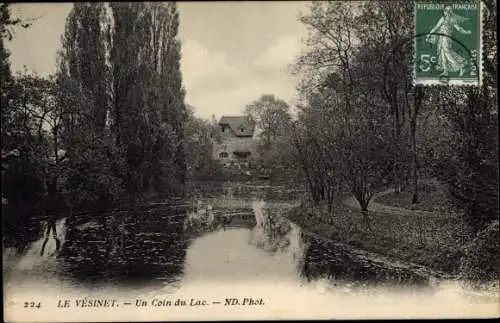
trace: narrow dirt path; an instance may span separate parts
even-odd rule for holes
[[[377,202],[377,198],[395,192],[392,188],[375,194],[372,199],[368,206],[368,210],[377,213],[386,213],[403,216],[415,216],[438,217],[442,217],[446,215],[440,213],[427,211],[417,210],[413,210],[397,207],[385,205]],[[356,210],[360,210],[359,204],[355,198],[351,196],[344,199],[344,204]]]

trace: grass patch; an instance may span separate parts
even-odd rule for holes
[[[418,203],[412,204],[412,193],[409,188],[397,194],[395,193],[391,193],[378,197],[375,202],[390,206],[403,208],[411,210],[416,210],[440,213],[459,213],[459,210],[453,207],[453,205],[449,202],[447,190],[445,186],[441,184],[433,182],[419,184],[418,191]]]
[[[329,215],[324,206],[315,206],[305,202],[289,213],[288,217],[307,231],[313,232],[321,236],[365,250],[426,266],[432,269],[455,275],[459,273],[461,260],[464,252],[462,247],[468,240],[468,235],[459,216],[453,214],[434,217],[420,215],[410,216],[404,216],[382,213],[368,212],[368,220],[358,211],[343,205],[336,208],[333,215]]]

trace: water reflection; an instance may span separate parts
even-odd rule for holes
[[[348,284],[360,285],[377,284],[424,285],[428,283],[426,278],[403,268],[396,269],[385,266],[383,262],[362,257],[343,246],[323,241],[303,232],[283,216],[295,202],[289,198],[294,192],[264,185],[255,187],[231,184],[217,188],[218,194],[190,198],[177,205],[159,204],[122,213],[102,216],[99,220],[83,220],[65,225],[62,221],[58,225],[58,230],[65,238],[61,254],[57,257],[47,257],[39,263],[32,261],[37,258],[36,243],[31,246],[32,252],[23,256],[17,265],[27,277],[49,277],[52,284],[68,282],[76,286],[122,285],[127,287],[136,286],[153,289],[183,285],[193,281],[227,281],[270,280],[289,281],[299,287],[305,282],[325,280],[331,285]],[[65,227],[72,229],[64,234]]]
[[[204,199],[216,197],[225,197],[229,199],[263,200],[268,201],[291,201],[300,199],[301,196],[305,194],[305,189],[302,187],[292,187],[285,185],[271,185],[265,181],[263,182],[193,182],[189,183],[187,189],[191,197]]]
[[[360,256],[354,253],[345,246],[324,241],[312,236],[302,235],[302,239],[306,245],[303,262],[301,270],[301,275],[309,281],[321,279],[327,279],[338,284],[346,283],[355,287],[378,286],[382,285],[387,287],[402,286],[427,286],[429,282],[428,277],[424,276],[403,268],[396,269],[390,268],[382,261],[378,262],[372,259],[368,259]]]
[[[175,281],[177,277],[181,276],[188,243],[183,234],[183,226],[185,218],[185,210],[181,208],[172,208],[167,205],[144,208],[131,211],[119,216],[115,214],[107,216],[104,223],[90,222],[75,227],[69,232],[59,260],[63,269],[61,274],[86,282],[92,283],[106,281],[120,283],[125,282],[134,284],[150,281],[159,277],[166,281]]]
[[[279,251],[283,252],[290,244],[290,238],[288,234],[291,229],[290,223],[278,212],[271,212],[263,200],[253,202],[253,210],[256,221],[256,224],[252,230],[250,238],[250,244],[254,245],[267,251],[274,252]]]

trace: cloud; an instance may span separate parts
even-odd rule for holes
[[[276,43],[269,47],[256,59],[255,64],[258,66],[267,66],[278,67],[282,68],[294,63],[296,57],[300,52],[301,46],[299,38],[291,36],[279,38]]]
[[[182,43],[182,52],[181,67],[184,78],[188,84],[193,84],[199,82],[203,82],[215,75],[220,75],[227,76],[235,73],[235,68],[230,66],[227,62],[226,53],[222,51],[211,50],[205,47],[200,42],[189,39]]]
[[[182,48],[181,69],[183,77],[183,82],[187,92],[186,101],[197,109],[196,111],[198,115],[201,108],[205,106],[205,97],[227,88],[230,84],[231,80],[237,76],[238,70],[235,66],[231,66],[227,61],[227,52],[209,49],[195,40],[188,39],[182,42]],[[205,118],[208,115],[204,114]]]
[[[293,63],[298,48],[298,41],[291,37],[283,37],[275,45],[271,46],[255,61],[250,61],[245,64],[231,65],[228,61],[227,52],[211,49],[194,40],[187,39],[183,42],[181,66],[184,84],[187,91],[186,102],[194,106],[196,115],[210,119],[213,114],[218,118],[223,115],[237,115],[242,114],[246,105],[257,99],[263,94],[273,94],[291,104],[295,103],[295,80],[287,73],[286,68],[288,64]]]
[[[197,116],[208,118],[213,114],[217,116],[241,114],[248,103],[259,98],[263,94],[273,94],[293,105],[295,90],[295,80],[287,72],[287,65],[293,62],[295,55],[300,51],[300,39],[306,30],[295,17],[297,10],[304,4],[291,2],[286,4],[270,2],[251,2],[243,4],[223,3],[206,5],[190,3],[180,3],[180,32],[179,36],[182,40],[182,50],[181,69],[186,90],[186,103],[193,105]],[[54,72],[56,68],[56,51],[61,48],[60,38],[64,30],[65,20],[73,5],[69,4],[43,3],[39,4],[12,4],[13,14],[22,18],[39,17],[29,29],[18,29],[13,40],[4,44],[11,53],[10,59],[12,72],[22,71],[24,66],[44,76]]]

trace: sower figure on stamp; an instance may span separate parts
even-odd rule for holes
[[[44,254],[45,247],[50,237],[51,232],[56,243],[56,248],[55,253],[59,252],[60,245],[61,243],[57,236],[57,232],[56,225],[58,205],[59,201],[57,189],[57,180],[54,176],[54,178],[50,179],[47,186],[47,190],[44,201],[44,208],[43,206],[44,217],[46,221],[46,231],[44,240],[41,248],[40,255]]]
[[[453,13],[451,6],[446,6],[443,11],[443,15],[429,33],[426,37],[426,41],[433,43],[437,40],[437,57],[438,59],[437,70],[442,70],[441,76],[447,76],[449,72],[458,72],[461,77],[464,73],[464,69],[467,64],[467,59],[456,52],[452,47],[453,40],[452,35],[454,29],[463,34],[471,34],[471,30],[466,30],[457,24],[467,20],[468,19]],[[434,33],[440,34],[435,36]]]

